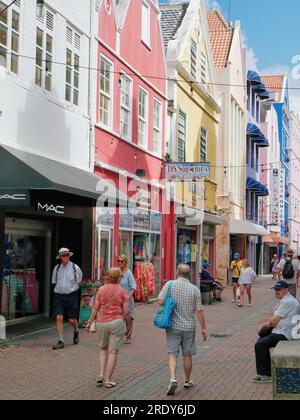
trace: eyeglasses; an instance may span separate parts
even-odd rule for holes
[[[63,254],[59,256],[62,258],[70,257],[69,256],[69,254]]]
[[[123,260],[117,260],[118,263],[123,263],[125,261]]]

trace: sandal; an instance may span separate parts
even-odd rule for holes
[[[124,344],[131,344],[131,338],[127,337],[126,338],[124,342]]]
[[[116,383],[115,382],[107,381],[109,382],[105,382],[105,387],[107,388],[111,388],[116,386]]]
[[[99,376],[97,379],[97,383],[96,381],[97,386],[103,386],[104,382],[104,377],[103,376]]]

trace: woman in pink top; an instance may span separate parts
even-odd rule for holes
[[[106,388],[111,388],[117,385],[112,380],[112,375],[117,363],[118,352],[123,342],[123,338],[125,333],[125,324],[124,320],[129,310],[128,305],[128,298],[125,292],[119,285],[121,278],[121,270],[118,268],[112,268],[108,270],[106,278],[106,284],[100,288],[96,297],[96,301],[89,320],[86,326],[87,331],[89,331],[92,323],[97,316],[97,330],[99,334],[100,355],[99,353],[100,372],[97,381],[97,385],[100,386],[104,384]]]

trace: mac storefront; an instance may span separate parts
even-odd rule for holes
[[[72,260],[82,268],[85,277],[90,277],[92,270],[93,219],[93,209],[97,199],[96,186],[99,178],[88,172],[35,155],[25,153],[9,147],[3,146],[0,152],[0,268],[0,314],[5,317],[8,323],[14,323],[41,317],[50,317],[52,310],[52,291],[51,282],[52,270],[56,263],[55,255],[58,249],[63,246],[70,248],[74,253]]]

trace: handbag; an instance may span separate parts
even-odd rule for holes
[[[96,323],[96,322],[95,319],[91,325],[90,330],[91,333],[96,333],[97,332]]]
[[[171,291],[172,291],[173,282],[170,282],[168,288],[168,293],[165,301],[161,308],[158,309],[155,316],[154,321],[154,326],[157,328],[166,329],[170,329],[172,326],[172,318],[174,310],[177,304],[176,300],[172,297]]]

